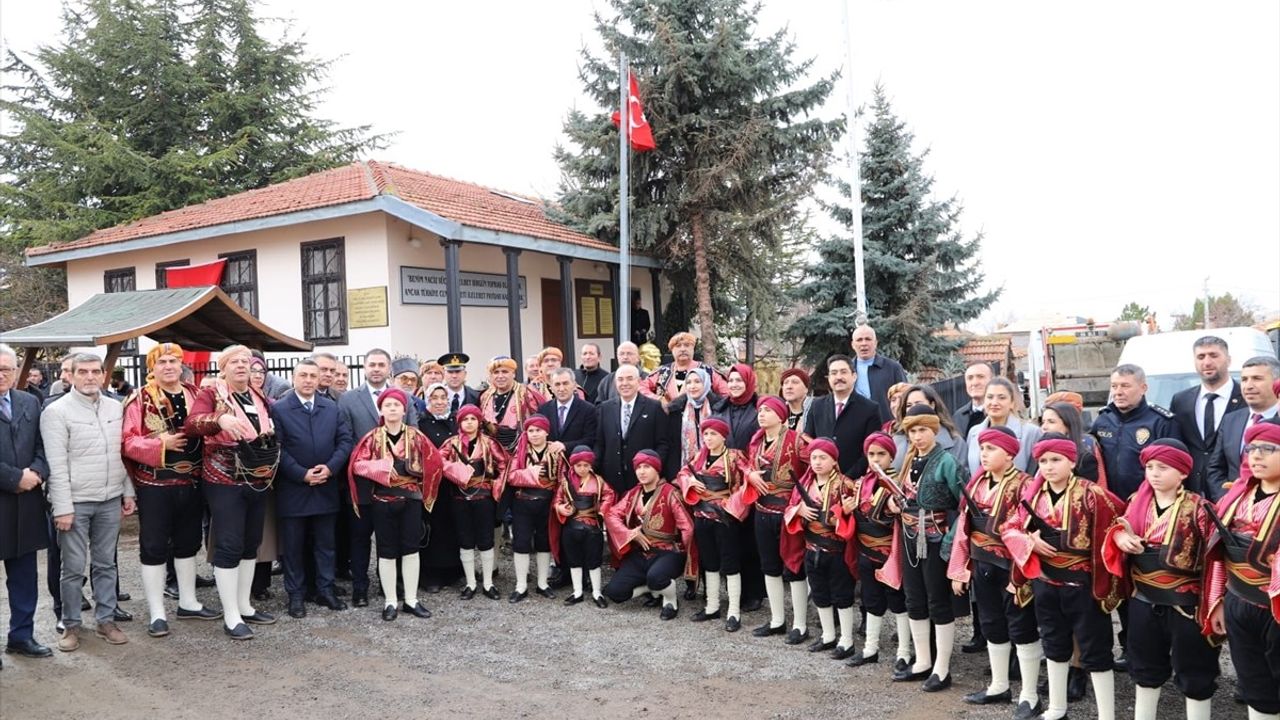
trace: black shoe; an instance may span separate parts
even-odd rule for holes
[[[82,612],[86,612],[92,609],[92,605],[89,599],[82,596],[81,609]]]
[[[15,654],[29,658],[43,658],[50,657],[54,654],[50,648],[42,645],[30,638],[25,640],[10,642],[6,644],[5,652],[9,654]]]
[[[983,636],[975,634],[973,638],[967,643],[961,646],[961,649],[964,654],[973,654],[986,652],[987,642]]]
[[[253,615],[241,616],[245,623],[256,625],[270,625],[275,623],[276,619],[272,614],[257,609]]]
[[[166,636],[171,632],[166,620],[162,619],[155,619],[148,624],[147,633],[150,637],[157,638]]]
[[[923,680],[931,676],[931,669],[927,669],[917,672],[913,672],[909,666],[901,671],[895,671],[890,678],[894,682],[911,682]]]
[[[695,583],[691,582],[687,582],[683,596],[684,600],[691,602],[695,600],[697,596],[697,588]]]
[[[914,664],[914,657],[907,659],[899,658],[895,659],[893,670],[895,673],[908,671]]]
[[[1009,688],[1000,693],[989,695],[984,689],[979,691],[968,694],[963,697],[963,701],[968,704],[977,705],[1004,704],[1011,702],[1012,698]]]
[[[197,588],[208,588],[217,586],[214,578],[210,576],[203,576],[197,574],[195,583]]]
[[[254,631],[244,623],[240,623],[234,628],[227,628],[224,623],[224,632],[234,640],[246,640],[254,638]]]
[[[1069,703],[1080,701],[1085,698],[1087,692],[1088,682],[1088,674],[1083,668],[1079,668],[1072,666],[1069,670],[1068,679],[1067,698]]]
[[[661,602],[659,598],[652,595],[646,595],[643,603],[643,607],[649,608],[658,607]]]
[[[538,595],[546,599],[555,599],[555,593],[549,588],[535,588],[534,592]]]
[[[597,607],[602,609],[607,608],[608,604],[607,600],[602,596],[593,596],[593,602]]]
[[[352,605],[357,608],[368,607],[368,600],[367,591],[360,591],[352,590]]]
[[[465,586],[461,591],[460,596],[462,600],[471,600],[475,596],[476,592],[475,588],[469,586]]]
[[[419,618],[430,618],[432,613],[420,604],[422,603],[415,602],[411,607],[408,603],[404,603],[402,606],[403,611]]]
[[[255,590],[251,592],[251,596],[252,600],[260,602],[266,602],[273,599],[273,595],[269,589],[264,589],[260,590]]]
[[[382,619],[385,621],[394,621],[398,615],[397,608],[393,605],[386,605],[382,612]]]
[[[922,686],[922,690],[929,693],[942,691],[948,689],[952,686],[952,678],[950,674],[944,679],[939,679],[936,674],[931,674]]]
[[[731,633],[739,631],[741,628],[741,623],[739,617],[731,616],[726,619],[724,626],[725,631]]]
[[[177,584],[175,583],[167,583],[163,592],[165,598],[176,600],[180,597]]]
[[[513,604],[521,602],[528,597],[528,591],[521,592],[513,591],[509,597],[509,603]]]
[[[581,603],[585,600],[585,595],[569,595],[564,601],[563,605],[570,606],[575,605]]]
[[[500,594],[496,587],[497,586],[491,586],[482,590],[482,594],[486,597],[492,600],[497,600],[500,598]]]
[[[864,656],[860,654],[856,657],[853,658],[845,664],[850,667],[860,667],[864,665],[874,664],[878,664],[879,658],[878,652],[868,656]]]
[[[176,612],[176,617],[181,620],[191,619],[196,620],[214,620],[222,617],[222,611],[213,610],[207,607],[203,607],[199,610],[189,610],[179,607]]]
[[[338,597],[343,597],[348,595],[348,590],[340,585],[333,585],[333,594]]]
[[[692,622],[704,622],[715,619],[718,619],[722,616],[719,610],[712,613],[707,613],[705,609],[698,612],[690,618]]]
[[[113,619],[117,622],[125,622],[132,621],[134,618],[133,614],[118,607],[114,610]]]
[[[117,602],[127,602],[131,600],[131,594],[127,592],[117,592]]]
[[[334,611],[342,611],[348,608],[347,604],[330,593],[326,593],[319,596],[318,600],[320,605]]]
[[[810,638],[807,628],[803,633],[796,628],[792,628],[788,633],[784,642],[788,645],[798,645],[804,642]]]
[[[1123,673],[1128,672],[1129,666],[1129,661],[1127,655],[1127,651],[1122,650],[1119,657],[1113,662],[1113,668],[1116,672]]]
[[[1043,714],[1044,709],[1038,697],[1036,703],[1033,705],[1025,701],[1020,701],[1012,716],[1014,720],[1031,720]]]
[[[660,612],[660,620],[666,621],[674,619],[679,614],[676,608],[670,605],[664,605]]]
[[[759,598],[752,598],[752,599],[743,600],[741,608],[743,612],[752,612],[760,610],[763,606],[763,599]]]
[[[436,583],[432,583],[425,586],[424,589],[428,594],[439,594],[442,590],[442,586]]]
[[[831,656],[833,660],[842,661],[848,659],[857,652],[854,646],[850,646],[845,648],[842,648],[838,646],[832,651]]]
[[[787,632],[785,625],[777,626],[771,626],[768,622],[752,630],[752,635],[755,637],[766,637],[776,635],[782,635]]]
[[[306,617],[307,613],[306,607],[302,598],[290,598],[287,612],[290,617],[297,619],[301,619]]]
[[[836,647],[837,641],[834,639],[828,642],[824,642],[819,638],[809,645],[808,651],[812,653],[830,651]]]

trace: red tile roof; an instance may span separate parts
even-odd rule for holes
[[[571,243],[611,251],[615,247],[577,232],[548,218],[541,200],[410,169],[390,163],[365,161],[155,215],[111,228],[102,229],[74,241],[31,248],[26,253],[31,257],[73,249],[113,244],[136,239],[372,199],[379,195],[393,196],[452,221],[472,227]]]
[[[967,362],[980,361],[991,362],[995,361],[1004,362],[1010,357],[1011,347],[1011,341],[1009,337],[997,336],[993,337],[978,337],[972,338],[959,348],[958,352]]]

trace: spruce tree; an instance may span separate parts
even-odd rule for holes
[[[917,154],[912,151],[913,135],[894,114],[883,87],[876,87],[860,162],[865,275],[869,321],[877,331],[880,353],[898,360],[910,372],[926,366],[943,367],[961,341],[936,334],[948,324],[956,325],[973,320],[994,302],[1001,290],[980,294],[984,274],[975,267],[982,234],[966,239],[957,226],[962,209],[955,197],[941,200],[932,197],[933,178],[923,170],[927,151]],[[787,333],[801,342],[801,353],[811,362],[820,362],[834,352],[848,353],[856,306],[853,237],[841,234],[827,238],[817,248],[818,258],[794,296],[804,307]],[[848,205],[836,203],[825,206],[832,218],[847,231],[853,219]],[[843,198],[851,197],[848,184],[835,183]]]

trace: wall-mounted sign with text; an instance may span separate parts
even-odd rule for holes
[[[401,266],[401,304],[447,305],[446,272],[442,269]],[[508,300],[508,284],[505,274],[459,272],[459,289],[461,306],[506,307]],[[527,308],[528,304],[525,276],[519,276],[519,293],[520,307]]]

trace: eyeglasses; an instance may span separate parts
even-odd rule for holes
[[[1280,447],[1272,444],[1259,444],[1255,443],[1247,445],[1243,448],[1244,453],[1249,454],[1257,452],[1264,457],[1266,457],[1280,451]]]

